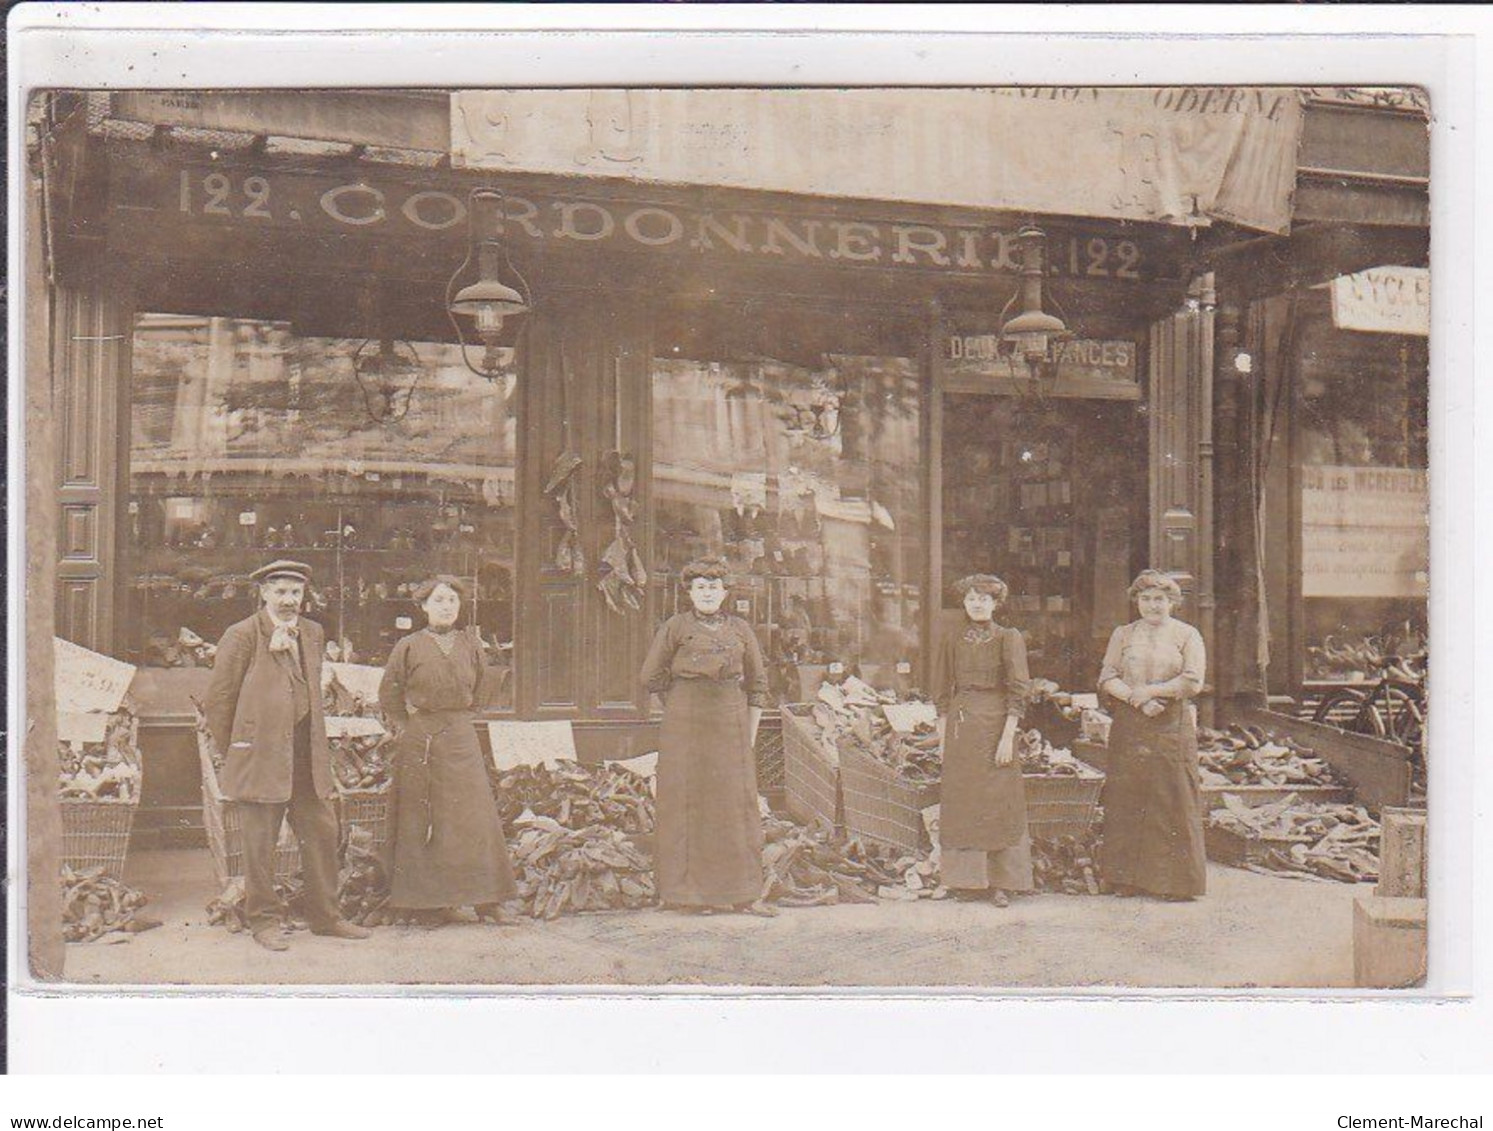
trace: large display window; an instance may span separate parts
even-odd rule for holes
[[[655,583],[663,616],[682,608],[677,577],[688,560],[704,554],[724,556],[733,568],[733,610],[754,624],[773,669],[776,694],[796,699],[815,672],[837,663],[883,685],[914,683],[918,669],[926,553],[921,430],[921,366],[917,327],[863,326],[847,315],[758,315],[747,330],[742,323],[683,316],[660,327],[652,375]]]
[[[308,614],[325,624],[330,658],[382,665],[396,639],[422,622],[409,594],[419,579],[438,571],[466,578],[474,594],[465,615],[481,632],[497,665],[512,668],[517,432],[509,402],[514,380],[511,370],[493,383],[464,367],[456,347],[442,342],[376,341],[300,336],[284,323],[146,313],[137,319],[133,344],[127,537],[128,613],[122,620],[123,655],[144,666],[194,666],[204,660],[200,642],[214,643],[228,625],[256,607],[248,572],[274,556],[304,560],[316,571]],[[492,707],[512,705],[512,679]]]
[[[1309,681],[1357,681],[1376,678],[1386,656],[1420,653],[1425,646],[1429,543],[1427,469],[1428,358],[1425,339],[1405,335],[1355,332],[1335,328],[1324,304],[1304,319],[1297,356],[1301,483],[1302,593],[1305,623],[1305,678]]]

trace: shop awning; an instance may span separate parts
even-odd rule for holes
[[[123,120],[207,134],[229,130],[274,139],[321,139],[346,147],[446,158],[457,168],[769,191],[791,194],[1153,222],[1193,228],[1221,220],[1274,233],[1288,230],[1302,120],[1302,93],[1290,87],[1011,87],[983,89],[721,90],[485,90],[452,92],[122,92],[112,95],[111,115]]]
[[[451,95],[451,155],[456,167],[742,188],[809,195],[894,201],[1203,226],[1218,220],[1272,232],[1288,231],[1303,101],[1296,89],[1254,87],[1022,88],[987,89],[458,91]]]

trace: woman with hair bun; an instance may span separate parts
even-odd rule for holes
[[[764,883],[762,864],[763,836],[758,801],[754,748],[757,729],[768,692],[767,673],[757,638],[746,620],[722,612],[729,581],[726,562],[713,558],[690,562],[680,576],[692,608],[670,618],[658,629],[639,678],[649,692],[663,697],[664,706],[656,784],[656,889],[662,906],[708,912],[732,909],[767,916],[777,911],[761,901]]]
[[[394,781],[391,802],[391,909],[414,912],[430,926],[457,918],[457,908],[472,907],[480,918],[500,923],[514,922],[501,905],[517,896],[512,864],[474,726],[475,711],[482,702],[483,653],[474,631],[456,628],[468,590],[460,579],[443,575],[426,580],[413,594],[428,620],[427,627],[402,638],[393,648],[380,685],[379,700],[387,721],[394,727]]]
[[[1109,738],[1109,763],[1103,797],[1104,823],[1100,865],[1105,881],[1115,894],[1126,896],[1144,893],[1168,900],[1187,901],[1205,893],[1206,871],[1195,712],[1190,701],[1203,687],[1206,664],[1204,642],[1197,628],[1171,617],[1183,594],[1176,581],[1161,571],[1147,569],[1128,588],[1141,618],[1117,628],[1111,636],[1099,680],[1099,691],[1107,697],[1114,719]]]
[[[995,623],[993,613],[1006,599],[1009,587],[995,575],[975,574],[956,582],[965,611],[942,637],[934,656],[931,684],[945,727],[939,835],[943,884],[959,893],[987,893],[996,907],[1008,906],[1008,892],[1026,892],[1034,886],[1024,787],[1015,741],[1030,685],[1025,644],[1019,630]]]

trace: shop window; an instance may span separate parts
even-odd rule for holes
[[[513,374],[493,384],[469,372],[454,345],[437,342],[372,342],[297,335],[284,323],[149,314],[138,318],[134,338],[126,573],[132,614],[123,618],[121,651],[146,666],[190,666],[201,662],[194,641],[212,642],[256,606],[248,572],[276,556],[304,560],[316,571],[308,615],[324,624],[330,658],[382,665],[396,639],[424,620],[408,595],[417,581],[437,571],[463,577],[475,594],[466,611],[500,666],[512,669],[516,425],[508,406]],[[511,706],[511,679],[493,707]]]
[[[1335,329],[1325,304],[1305,318],[1296,359],[1300,412],[1297,440],[1301,469],[1302,586],[1306,680],[1334,682],[1376,679],[1382,657],[1424,650],[1429,542],[1427,475],[1428,356],[1425,338],[1353,332]]]
[[[688,606],[677,584],[681,568],[694,557],[707,554],[725,556],[733,571],[732,610],[755,625],[780,697],[798,699],[828,665],[838,663],[882,686],[913,686],[917,678],[925,553],[920,450],[920,371],[915,349],[904,345],[881,352],[820,352],[783,320],[755,327],[759,341],[752,347],[733,345],[724,334],[704,334],[682,342],[664,333],[653,370],[654,576],[663,616]],[[818,327],[829,343],[839,327]]]

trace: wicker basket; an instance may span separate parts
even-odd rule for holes
[[[138,801],[100,801],[65,798],[60,801],[62,830],[62,858],[65,865],[75,871],[102,868],[104,876],[117,881],[122,879],[130,835]]]
[[[62,834],[62,863],[76,872],[101,867],[104,875],[116,881],[122,879],[134,817],[139,805],[139,787],[143,782],[143,776],[131,800],[97,800],[65,797],[60,799]],[[132,714],[127,719],[131,731],[129,745],[138,754],[138,719]]]
[[[1027,822],[1030,836],[1035,839],[1053,839],[1065,836],[1081,837],[1090,831],[1097,819],[1099,802],[1104,782],[1103,776],[1089,777],[1038,775],[1025,775],[1023,780],[1026,797]]]
[[[339,788],[340,820],[344,830],[356,827],[365,829],[371,836],[374,849],[382,849],[388,840],[390,811],[389,800],[391,791],[389,787],[377,790],[345,790]]]
[[[894,770],[863,751],[850,747],[839,751],[840,768],[846,829],[851,833],[914,851],[928,842],[922,813],[925,808],[940,803],[940,787],[937,783],[915,787],[901,780]]]
[[[806,823],[819,819],[839,830],[845,822],[840,783],[840,771],[834,751],[826,746],[812,716],[812,704],[786,704],[781,709],[783,749],[785,805],[791,816]]]
[[[204,823],[219,888],[226,888],[232,880],[239,879],[244,876],[242,827],[237,806],[222,796],[214,760],[214,745],[210,736],[200,722],[197,728],[199,759],[201,765]],[[277,883],[289,883],[300,871],[299,849],[287,822],[282,824],[275,854],[275,879]]]
[[[765,714],[759,726],[755,750],[757,786],[759,793],[766,797],[771,808],[780,808],[784,801],[784,738],[781,720],[775,716]]]

